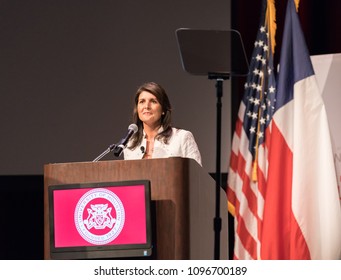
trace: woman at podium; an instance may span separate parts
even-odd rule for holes
[[[137,132],[132,136],[128,143],[127,148],[123,151],[125,159],[129,160],[134,159],[141,159],[160,158],[175,157],[192,158],[202,165],[200,151],[192,133],[187,130],[173,127],[171,121],[171,112],[172,110],[170,102],[165,90],[161,85],[153,82],[149,82],[140,86],[137,91],[134,99],[133,120],[138,128]]]

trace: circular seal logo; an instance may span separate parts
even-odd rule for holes
[[[106,189],[100,188],[94,189],[87,192],[81,197],[76,206],[74,214],[74,219],[77,230],[82,237],[85,240],[92,244],[99,245],[107,244],[114,240],[120,233],[124,225],[125,219],[125,213],[123,205],[121,201],[116,194]]]

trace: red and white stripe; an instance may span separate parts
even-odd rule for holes
[[[252,156],[248,148],[249,145],[248,138],[243,128],[242,122],[245,112],[245,104],[241,103],[238,116],[235,133],[233,139],[228,184],[228,199],[230,203],[234,205],[235,221],[235,238],[234,259],[260,259],[260,233],[263,216],[264,198],[265,185],[267,169],[267,150],[264,145],[259,146],[258,156],[257,181],[253,181],[251,177],[253,165],[253,161]]]

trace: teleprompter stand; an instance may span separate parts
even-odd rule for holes
[[[223,93],[223,81],[231,77],[246,76],[248,73],[248,65],[242,40],[239,32],[235,30],[205,30],[184,28],[176,29],[176,35],[181,58],[182,66],[185,71],[193,75],[200,75],[207,76],[211,80],[216,80],[217,108],[216,133],[216,172],[215,176],[216,186],[216,202],[214,224],[214,230],[215,234],[214,243],[214,259],[220,259],[220,236],[221,228],[220,205],[221,171],[221,112],[222,104],[221,100]]]

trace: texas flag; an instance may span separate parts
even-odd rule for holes
[[[288,0],[282,44],[274,114],[270,125],[271,131],[268,159],[268,169],[261,234],[261,259],[339,259],[341,255],[341,213],[337,182],[328,122],[325,107],[317,83],[295,6],[294,0]]]

